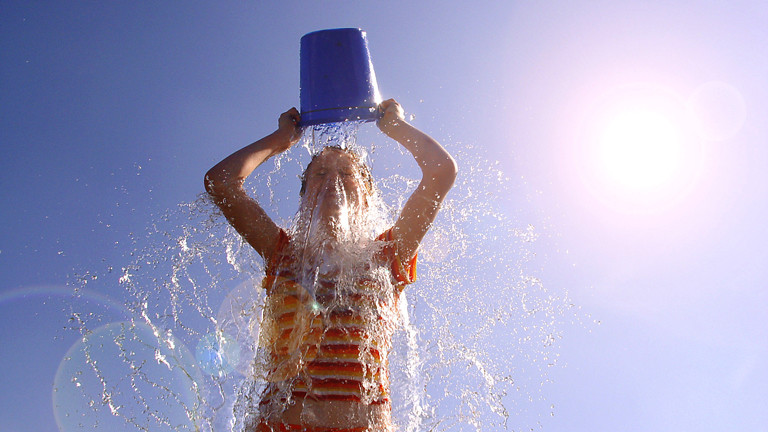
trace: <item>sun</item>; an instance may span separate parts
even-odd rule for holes
[[[630,192],[649,192],[663,187],[671,181],[681,165],[681,151],[682,135],[679,128],[670,117],[662,112],[646,108],[630,108],[615,113],[607,118],[597,146],[597,157],[606,182],[612,183],[614,187]]]
[[[577,168],[581,182],[574,184],[575,190],[589,193],[581,196],[588,202],[601,204],[598,208],[606,208],[625,214],[642,215],[657,214],[679,208],[700,177],[705,163],[706,151],[691,122],[684,99],[670,89],[656,85],[639,83],[634,85],[615,87],[596,94],[586,104],[581,112],[580,134],[575,142],[572,162]]]

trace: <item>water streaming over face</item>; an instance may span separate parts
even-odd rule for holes
[[[471,148],[454,154],[460,166],[460,177],[419,250],[418,279],[399,295],[381,253],[387,244],[375,238],[389,227],[418,181],[404,176],[399,165],[384,167],[371,194],[360,171],[349,178],[339,175],[314,196],[316,183],[308,184],[295,217],[287,223],[294,261],[284,267],[293,275],[270,289],[296,298],[295,316],[291,329],[281,328],[276,318],[285,304],[262,288],[263,260],[234,232],[204,196],[159,217],[143,236],[136,236],[113,286],[101,286],[111,275],[94,280],[95,271],[79,277],[78,288],[100,289],[123,298],[133,320],[105,326],[102,317],[74,310],[72,322],[84,337],[68,354],[57,374],[54,403],[57,414],[60,426],[63,431],[86,429],[92,422],[82,419],[121,419],[127,430],[241,430],[260,416],[276,416],[296,401],[294,389],[323,393],[299,371],[325,352],[344,324],[340,321],[353,310],[363,329],[363,344],[354,355],[362,365],[388,364],[394,431],[457,431],[498,429],[527,430],[540,425],[517,420],[528,411],[546,417],[550,410],[544,391],[549,368],[557,364],[557,347],[562,325],[577,316],[564,294],[547,287],[541,280],[536,228],[515,220],[502,205],[515,186]],[[306,162],[294,150],[255,172],[252,193],[276,215],[285,198],[286,172],[299,171]],[[308,130],[301,145],[312,155],[331,143],[363,151],[355,141],[359,124],[333,125]],[[407,152],[370,145],[361,158],[365,163],[374,152],[381,161],[410,158]],[[361,395],[365,401],[381,397],[376,379],[366,380]],[[312,423],[319,414],[305,405],[300,420]],[[322,214],[330,200],[340,212]],[[269,404],[259,404],[265,394],[271,395]],[[312,166],[304,176],[314,175]]]

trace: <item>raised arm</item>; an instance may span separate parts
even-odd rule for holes
[[[288,149],[301,138],[301,129],[297,126],[300,119],[298,110],[293,108],[279,116],[277,131],[235,152],[210,169],[205,176],[205,189],[230,223],[261,256],[268,260],[275,248],[279,233],[279,229],[258,203],[246,193],[243,187],[244,180],[259,166],[271,157]]]
[[[413,257],[421,241],[437,215],[441,203],[453,184],[457,174],[457,165],[453,158],[438,142],[409,124],[405,121],[402,107],[392,98],[379,104],[383,114],[377,124],[384,133],[398,142],[412,154],[422,171],[422,180],[407,201],[393,228],[393,236],[396,242],[399,255],[404,262]]]

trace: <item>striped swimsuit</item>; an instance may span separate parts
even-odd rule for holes
[[[389,379],[387,355],[391,346],[391,336],[399,320],[397,300],[403,288],[415,279],[415,256],[408,263],[401,263],[395,253],[390,229],[376,239],[370,258],[350,271],[336,270],[314,272],[309,278],[298,270],[296,249],[289,235],[281,231],[276,252],[267,264],[266,275],[262,283],[268,295],[261,330],[260,345],[268,349],[267,384],[260,403],[263,409],[271,410],[306,399],[317,401],[351,401],[367,404],[389,403]]]

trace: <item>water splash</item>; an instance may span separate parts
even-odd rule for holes
[[[538,428],[525,413],[537,411],[539,419],[551,412],[546,397],[549,369],[558,365],[558,345],[563,326],[577,314],[564,292],[552,289],[542,281],[539,230],[527,222],[521,222],[505,207],[509,196],[526,194],[468,145],[465,151],[453,151],[461,169],[460,177],[420,250],[418,282],[407,288],[399,304],[402,328],[394,334],[390,362],[394,421],[398,431],[462,431],[506,428],[514,430]],[[119,418],[133,430],[240,430],[248,413],[242,408],[257,403],[265,382],[247,378],[264,376],[257,359],[264,354],[258,343],[265,300],[259,282],[264,269],[260,257],[228,226],[205,196],[160,215],[142,236],[134,236],[119,275],[89,273],[76,286],[102,284],[103,292],[120,293],[134,318],[130,323],[144,336],[135,338],[146,350],[131,350],[114,330],[100,332],[101,321],[75,311],[72,317],[84,338],[73,352],[83,352],[82,357],[70,355],[62,362],[62,382],[82,382],[85,376],[101,384],[79,390],[91,414],[79,407],[76,416],[107,422]],[[258,172],[251,191],[277,215],[285,201],[297,201],[274,194],[290,172],[300,172],[307,160],[283,154]],[[391,221],[418,181],[403,174],[399,166],[384,167],[378,181],[384,212]],[[302,144],[309,156],[331,142],[326,136],[351,136],[348,145],[357,149],[357,125],[313,130]],[[187,371],[185,380],[163,385],[135,370],[137,364],[162,366],[166,369]],[[403,158],[402,150],[371,144],[365,158],[378,154],[372,165]],[[171,421],[156,414],[158,398],[183,413],[183,420]],[[114,346],[117,352],[104,350],[110,361],[94,358],[93,334],[100,334],[101,346]],[[127,381],[133,383],[119,394],[131,402],[116,403],[112,386]],[[196,361],[188,365],[191,354],[177,355],[178,351],[197,351]],[[167,396],[146,397],[147,392]],[[70,425],[61,430],[78,430]]]

